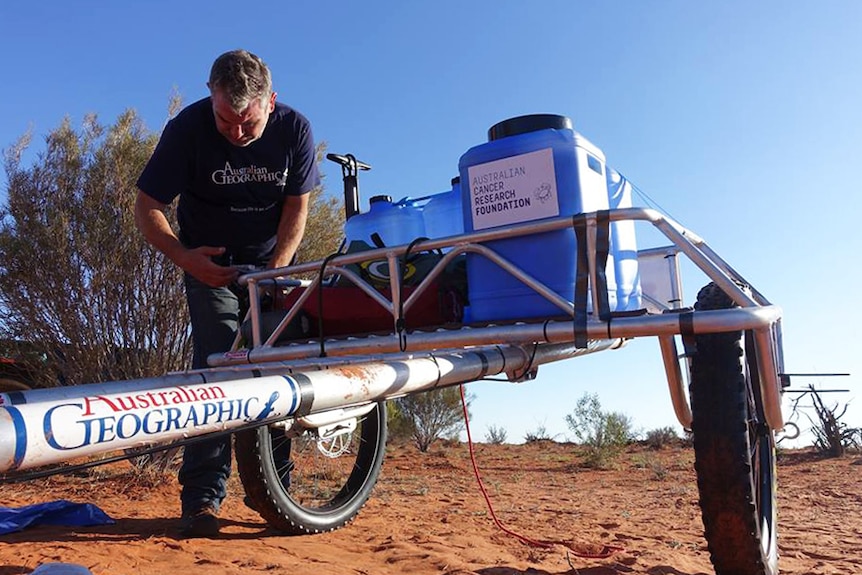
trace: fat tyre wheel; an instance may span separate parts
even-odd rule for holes
[[[717,575],[776,575],[778,571],[775,447],[774,435],[765,423],[754,351],[749,333],[727,332],[695,336],[696,349],[692,355],[690,387],[696,474],[706,540]],[[696,310],[728,309],[734,306],[732,300],[714,284],[709,284],[698,293]]]
[[[327,443],[321,444],[314,433],[306,432],[298,437],[287,438],[283,430],[271,425],[237,433],[234,438],[237,466],[247,499],[247,504],[258,512],[271,527],[292,535],[311,534],[332,531],[352,521],[367,501],[378,478],[384,457],[387,432],[385,403],[380,402],[368,413],[359,419],[357,428],[353,431],[348,442],[339,446],[340,455],[333,457],[333,453],[324,453]]]

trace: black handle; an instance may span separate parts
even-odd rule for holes
[[[372,166],[358,160],[351,154],[343,155],[331,153],[325,157],[329,160],[339,164],[342,168],[343,183],[344,189],[345,216],[348,220],[359,212],[359,198],[358,171],[363,170],[370,170]]]

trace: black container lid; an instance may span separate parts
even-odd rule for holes
[[[388,195],[374,195],[369,200],[369,204],[373,203],[382,202],[392,203],[392,197]]]
[[[572,121],[566,116],[550,114],[534,114],[511,118],[500,122],[491,127],[488,132],[488,140],[492,141],[508,137],[541,130],[548,129],[573,129]]]

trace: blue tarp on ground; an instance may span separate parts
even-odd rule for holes
[[[116,522],[95,505],[87,503],[75,503],[64,500],[57,500],[51,502],[35,504],[17,508],[0,507],[0,535],[16,532],[31,526],[42,525],[86,526],[112,524]]]
[[[82,565],[66,563],[47,563],[41,565],[31,572],[31,575],[93,575],[91,571]]]

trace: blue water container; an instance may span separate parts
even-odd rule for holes
[[[428,238],[434,239],[464,234],[460,182],[460,178],[456,177],[451,180],[452,187],[450,190],[431,196],[423,209],[425,232]],[[442,251],[447,251],[451,248],[446,248]]]
[[[464,229],[468,232],[609,208],[604,154],[599,149],[574,131],[568,118],[556,115],[531,115],[514,118],[498,123],[489,130],[489,142],[472,148],[461,157],[459,165],[462,190]],[[565,312],[486,258],[476,254],[467,254],[468,292],[473,322],[485,322],[559,316]],[[490,241],[486,245],[567,300],[573,299],[576,264],[576,243],[573,228],[515,238]],[[609,263],[607,270],[610,307],[616,308],[616,290],[613,264]]]
[[[346,221],[344,229],[349,252],[385,246],[394,246],[408,244],[418,237],[426,237],[422,207],[409,198],[405,198],[394,204],[390,196],[380,195],[370,198],[369,211],[357,214]],[[363,247],[357,243],[359,242],[368,247]]]
[[[352,253],[382,247],[389,247],[408,244],[417,238],[425,237],[424,222],[421,205],[407,197],[394,204],[390,196],[381,195],[370,198],[369,211],[357,214],[348,219],[344,227],[347,244],[347,252]],[[389,262],[385,259],[364,262],[351,266],[376,287],[384,288],[390,286]]]
[[[634,220],[612,221],[610,230],[611,240],[611,249],[610,253],[613,259],[617,292],[617,302],[616,311],[632,311],[642,308],[642,292],[640,282],[637,253],[637,246]],[[609,198],[609,207],[612,209],[632,207],[632,187],[630,182],[612,168],[606,167]]]

